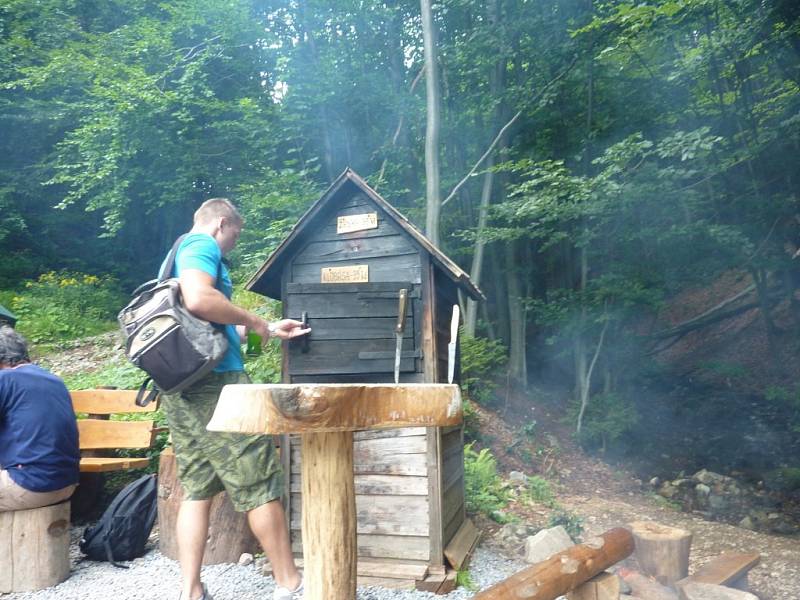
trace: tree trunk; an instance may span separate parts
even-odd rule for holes
[[[236,563],[244,552],[254,554],[260,551],[259,544],[250,530],[245,513],[235,512],[226,492],[222,492],[215,496],[212,502],[209,519],[209,535],[203,558],[203,564]],[[178,550],[176,532],[177,515],[184,493],[177,476],[175,455],[170,448],[162,452],[159,460],[158,499],[159,548],[163,555],[174,560],[178,559]]]
[[[506,277],[508,293],[509,323],[510,327],[509,336],[509,373],[512,378],[523,387],[527,386],[526,351],[526,317],[519,278],[519,271],[516,266],[515,249],[515,241],[510,241],[505,244],[506,258]]]
[[[430,0],[420,0],[425,60],[426,82],[426,103],[427,119],[425,149],[426,192],[426,235],[436,247],[440,245],[439,226],[441,205],[440,190],[439,159],[440,101],[441,96],[438,69],[438,52],[436,46],[436,36]]]
[[[653,577],[663,585],[671,586],[676,582],[688,576],[688,568],[692,537],[691,532],[681,529],[661,525],[656,523],[640,521],[631,523],[630,527],[635,541],[635,549],[634,553],[638,563],[644,573]]]
[[[0,512],[0,595],[12,592],[34,591],[53,586],[67,579],[70,569],[69,547],[70,543],[70,503],[66,501],[61,503],[34,509]]]

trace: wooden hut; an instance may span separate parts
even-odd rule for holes
[[[5,325],[15,326],[17,319],[15,315],[7,309],[0,303],[0,326]]]
[[[400,358],[399,383],[447,381],[451,315],[460,290],[475,301],[484,297],[465,273],[352,170],[347,169],[300,219],[295,227],[246,285],[249,290],[283,301],[283,317],[306,319],[313,333],[288,344],[283,356],[283,381],[287,383],[393,382],[401,289],[406,291],[407,303]],[[407,583],[445,574],[445,550],[464,522],[463,429],[415,428],[355,433],[355,477],[360,581],[389,580]],[[287,478],[288,511],[294,552],[301,554],[299,439],[282,441],[292,451],[282,454]],[[460,377],[456,357],[455,381]]]

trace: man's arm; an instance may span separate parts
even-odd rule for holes
[[[216,289],[214,277],[199,269],[186,269],[181,271],[179,279],[184,306],[194,315],[203,319],[217,323],[239,325],[257,333],[265,340],[271,336],[268,322],[260,317],[230,302],[223,293]],[[273,335],[282,339],[290,339],[310,332],[309,328],[303,329],[301,322],[289,319],[285,319],[275,323],[275,329]]]

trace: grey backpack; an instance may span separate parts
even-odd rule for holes
[[[173,394],[181,391],[211,371],[222,359],[229,346],[222,327],[194,316],[183,306],[178,279],[170,277],[178,248],[185,236],[181,236],[172,247],[161,276],[138,287],[133,293],[133,300],[118,313],[118,321],[125,339],[125,354],[132,363],[147,373],[149,377],[142,385],[136,402],[140,405],[146,404],[155,397],[156,393]],[[145,398],[144,392],[150,378],[157,388]]]

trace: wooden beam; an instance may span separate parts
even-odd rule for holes
[[[465,519],[451,541],[445,549],[444,553],[450,564],[455,570],[461,570],[463,566],[467,564],[469,558],[477,543],[480,536],[480,532],[474,525],[470,519]]]
[[[302,436],[302,485],[304,501],[302,515],[302,535],[304,558],[304,598],[311,600],[343,600],[356,598],[357,557],[355,497],[354,493],[352,432],[309,433]]]
[[[79,413],[84,413],[98,415],[108,415],[118,413],[152,413],[158,409],[158,402],[152,402],[144,407],[137,406],[135,402],[137,391],[129,390],[89,389],[83,390],[70,391],[74,412]]]
[[[95,457],[82,457],[80,461],[80,472],[91,473],[110,472],[122,470],[133,469],[147,468],[150,462],[148,458],[121,458],[115,457],[111,458]]]
[[[460,390],[457,385],[431,384],[286,384],[237,384],[224,386],[213,416],[207,427],[208,431],[225,431],[268,434],[346,431],[416,426],[456,425],[461,422],[462,414]]]
[[[703,566],[690,576],[680,583],[689,581],[727,586],[745,590],[747,587],[746,582],[748,571],[760,563],[760,553],[724,553]]]
[[[110,449],[123,448],[127,449],[148,448],[152,443],[154,432],[154,421],[111,421],[95,419],[79,419],[77,423],[79,434],[80,449]]]
[[[509,578],[474,596],[475,600],[554,600],[572,590],[595,575],[627,557],[633,552],[634,546],[633,537],[627,529],[615,528],[582,544],[574,546],[555,555],[549,559],[533,565],[517,573]]]

